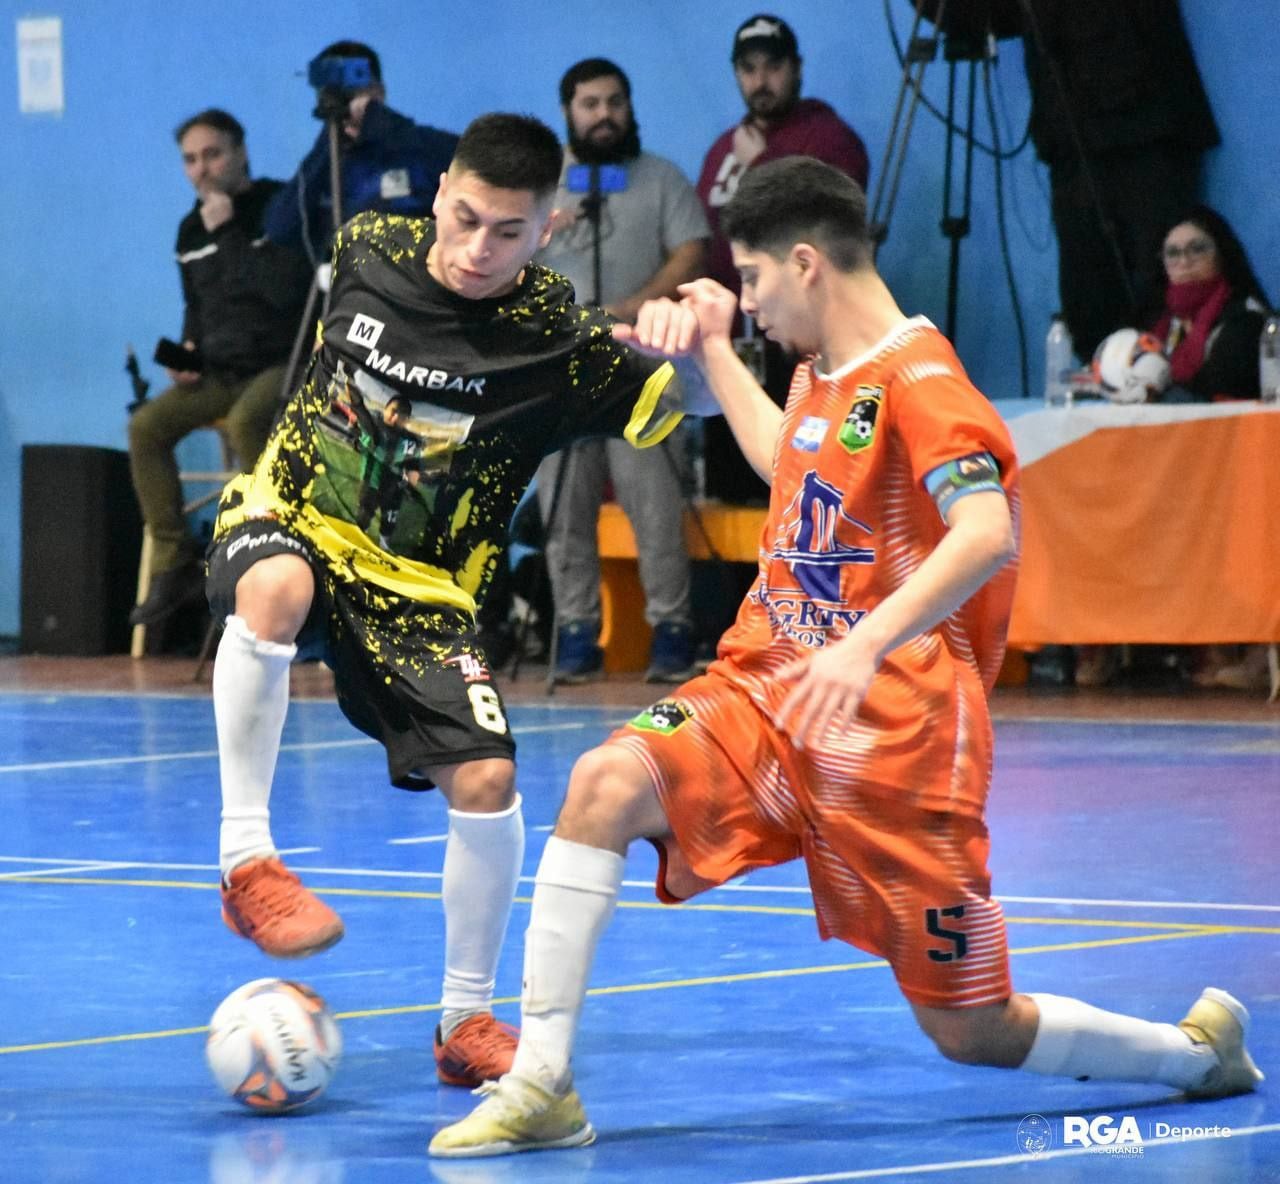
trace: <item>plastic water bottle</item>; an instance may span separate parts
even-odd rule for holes
[[[1054,313],[1046,339],[1045,352],[1046,378],[1045,387],[1045,403],[1047,407],[1069,407],[1072,402],[1071,378],[1074,359],[1073,343],[1067,326],[1060,313]]]
[[[1272,314],[1266,321],[1259,340],[1259,367],[1260,397],[1262,402],[1273,404],[1280,402],[1280,314]]]

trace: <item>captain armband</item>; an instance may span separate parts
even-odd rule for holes
[[[990,453],[984,451],[963,456],[944,463],[929,472],[924,479],[925,488],[933,498],[940,514],[944,519],[952,506],[958,499],[972,493],[993,491],[1003,493],[998,464]]]

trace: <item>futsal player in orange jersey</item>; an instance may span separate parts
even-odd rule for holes
[[[992,728],[986,699],[1001,664],[1014,582],[1018,508],[1017,460],[1001,418],[968,379],[950,344],[925,318],[907,318],[873,267],[863,194],[856,184],[821,162],[794,156],[749,171],[722,218],[742,280],[741,306],[768,335],[802,356],[785,410],[774,406],[735,355],[729,338],[735,298],[709,279],[682,287],[683,300],[646,304],[635,326],[613,332],[644,352],[695,357],[749,461],[773,486],[756,579],[709,670],[627,724],[576,764],[558,823],[540,861],[526,941],[521,1034],[512,1069],[469,1117],[435,1135],[432,1155],[462,1157],[587,1144],[595,1137],[571,1080],[570,1054],[596,944],[613,911],[629,842],[646,837],[659,849],[658,896],[677,901],[756,868],[805,859],[821,937],[837,937],[887,960],[921,1027],[950,1060],[1063,1076],[1162,1082],[1200,1098],[1247,1092],[1262,1079],[1243,1046],[1248,1012],[1228,993],[1210,987],[1176,1026],[1117,1015],[1059,995],[1013,993],[1002,912],[991,896],[984,808],[992,768]]]

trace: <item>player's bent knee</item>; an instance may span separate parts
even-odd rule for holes
[[[984,1028],[973,1012],[964,1010],[948,1011],[937,1009],[917,1009],[917,1018],[925,1034],[929,1036],[942,1056],[953,1062],[970,1065],[992,1064],[990,1044]]]
[[[666,833],[665,818],[648,773],[636,757],[617,745],[605,744],[584,754],[575,764],[555,832],[562,837],[617,849],[635,838]]]
[[[236,613],[258,639],[283,644],[293,643],[306,621],[314,595],[314,579],[309,564],[299,556],[280,554],[267,557],[253,564],[237,582],[235,596]]]
[[[445,794],[452,809],[461,813],[492,814],[508,810],[515,802],[515,771],[513,762],[503,757],[468,761],[442,769],[431,769],[432,778]]]

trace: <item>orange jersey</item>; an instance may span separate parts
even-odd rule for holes
[[[947,530],[923,479],[937,467],[983,451],[994,457],[1017,529],[1018,469],[1012,442],[1000,416],[967,377],[950,343],[926,318],[909,320],[867,353],[830,375],[821,375],[810,361],[797,367],[775,449],[771,504],[761,540],[759,574],[719,649],[716,670],[744,690],[771,719],[792,686],[777,673],[805,651],[836,643],[915,572]],[[943,623],[887,654],[851,729],[829,730],[820,745],[797,754],[817,805],[834,805],[843,785],[888,795],[921,808],[981,815],[990,781],[993,741],[986,697],[1001,667],[1016,570],[1011,562]]]

